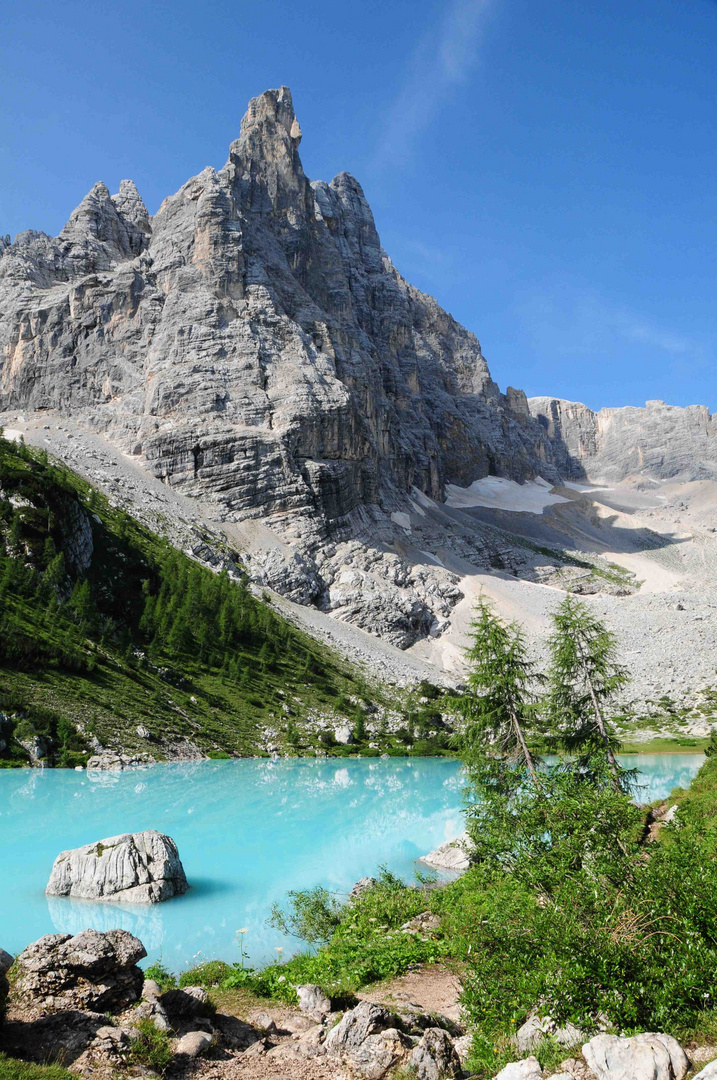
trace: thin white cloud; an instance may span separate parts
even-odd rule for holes
[[[703,341],[677,332],[657,320],[648,318],[624,305],[610,301],[591,290],[577,290],[565,283],[548,290],[536,290],[525,297],[519,307],[520,315],[536,349],[544,355],[569,356],[576,359],[604,357],[608,360],[625,352],[625,343],[633,343],[644,364],[650,363],[644,347],[658,359],[660,352],[671,358],[667,363],[677,379],[698,373],[711,363],[711,351]]]
[[[399,165],[409,157],[416,139],[430,124],[458,87],[464,83],[477,60],[481,35],[494,0],[451,0],[439,25],[430,27],[419,42],[399,91],[389,107],[373,161],[376,170]]]

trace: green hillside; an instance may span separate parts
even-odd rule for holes
[[[299,751],[332,744],[330,735],[307,731],[305,722],[310,710],[333,713],[362,730],[363,713],[386,700],[382,690],[368,685],[360,673],[251,595],[246,583],[202,567],[111,504],[91,486],[41,451],[0,439],[0,765],[24,764],[28,759],[27,745],[38,736],[46,742],[49,763],[60,765],[84,764],[95,738],[112,749],[171,757],[178,743],[188,739],[205,753],[254,754],[267,742],[265,727],[274,729],[273,741],[282,749]]]

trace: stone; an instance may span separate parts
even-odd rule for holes
[[[352,727],[348,725],[339,725],[334,730],[334,738],[336,742],[342,745],[348,745],[354,742]]]
[[[119,835],[61,853],[55,861],[46,891],[47,895],[62,896],[134,904],[148,904],[168,900],[187,891],[188,885],[175,843],[171,838],[151,829],[141,833]]]
[[[549,1017],[532,1016],[517,1031],[515,1037],[517,1048],[521,1054],[528,1054],[537,1049],[547,1035],[560,1047],[569,1048],[582,1044],[586,1038],[586,1034],[570,1022],[560,1027]]]
[[[542,1080],[542,1069],[536,1057],[530,1056],[520,1061],[509,1063],[495,1076],[494,1080]]]
[[[473,1036],[470,1034],[466,1034],[453,1039],[454,1048],[462,1065],[464,1065],[472,1048],[473,1042]]]
[[[332,1011],[330,998],[324,993],[320,987],[314,984],[296,985],[296,991],[299,1001],[299,1007],[306,1015],[319,1022],[329,1015]]]
[[[171,989],[161,996],[160,1002],[172,1022],[194,1018],[205,1014],[208,1000],[208,993],[203,987],[195,986],[188,986],[183,988]]]
[[[583,1046],[582,1053],[588,1065],[599,1080],[683,1080],[689,1069],[689,1063],[685,1053],[674,1038],[666,1034],[644,1033],[628,1038],[600,1033]]]
[[[717,1060],[713,1060],[708,1064],[698,1073],[693,1078],[693,1080],[715,1080],[717,1077]]]
[[[372,888],[378,883],[376,878],[369,875],[358,880],[353,886],[348,896],[349,902],[356,900],[364,892]]]
[[[323,1025],[316,1025],[300,1035],[297,1041],[297,1049],[305,1057],[312,1058],[325,1053],[325,1049],[323,1045],[325,1030]]]
[[[157,1029],[163,1031],[168,1032],[173,1031],[173,1026],[167,1014],[160,1001],[154,997],[147,999],[143,999],[132,1011],[130,1017],[131,1021],[135,1024],[142,1020],[151,1019]]]
[[[178,1040],[175,1046],[175,1051],[176,1055],[186,1057],[192,1059],[205,1055],[213,1048],[215,1041],[211,1034],[201,1031],[191,1031]]]
[[[441,922],[440,917],[431,911],[425,911],[412,918],[400,927],[400,932],[424,935],[429,935],[433,934],[440,928]]]
[[[125,1009],[140,999],[144,975],[135,964],[147,954],[142,943],[127,931],[113,930],[103,933],[93,930],[87,930],[73,937],[67,934],[46,935],[27,947],[17,958],[17,976],[15,992],[19,1000],[48,1013],[66,1010],[107,1012]]]
[[[433,1027],[425,1031],[419,1042],[412,1050],[409,1061],[415,1072],[417,1080],[458,1080],[462,1075],[461,1062],[448,1032],[440,1028]]]
[[[468,836],[465,832],[454,840],[447,841],[425,856],[421,856],[419,861],[423,862],[435,869],[447,870],[457,872],[462,872],[468,869],[470,865],[470,857],[468,851]]]
[[[392,1068],[404,1060],[412,1046],[411,1040],[398,1029],[399,1018],[382,1006],[362,1000],[354,1009],[347,1011],[339,1023],[329,1031],[324,1043],[326,1054],[344,1060],[357,1073],[368,1080],[379,1080]]]
[[[254,1044],[259,1039],[259,1035],[251,1025],[234,1016],[216,1013],[213,1018],[213,1025],[218,1034],[223,1045],[234,1051],[244,1051]]]

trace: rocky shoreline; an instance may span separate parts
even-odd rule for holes
[[[377,1080],[410,1076],[418,1080],[456,1080],[474,1075],[467,1066],[474,1038],[462,1022],[404,999],[391,1005],[369,1000],[333,1001],[316,985],[295,986],[297,1006],[244,1007],[241,1015],[218,1009],[206,987],[194,984],[164,991],[136,965],[147,954],[140,940],[127,932],[87,930],[73,937],[66,934],[46,935],[28,947],[15,959],[0,951],[0,1007],[6,997],[6,1018],[0,1030],[0,1050],[14,1058],[41,1063],[56,1060],[77,1076],[91,1078],[165,1075],[290,1080]],[[625,1037],[607,1032],[585,1033],[571,1025],[561,1026],[535,1012],[514,1035],[515,1060],[496,1073],[495,1080],[617,1080],[684,1080],[689,1074],[707,1080],[717,1075],[717,1047],[692,1048],[689,1055],[669,1033],[646,1033]],[[544,1039],[565,1050],[565,1058],[553,1073],[544,1072],[535,1055]],[[143,1050],[151,1039],[164,1048],[163,1067],[142,1066]]]

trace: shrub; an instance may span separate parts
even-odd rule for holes
[[[211,960],[190,969],[182,973],[179,979],[179,986],[202,986],[206,988],[221,985],[232,973],[232,966],[220,960]]]
[[[156,981],[163,992],[176,987],[177,983],[176,977],[171,973],[161,961],[158,961],[146,968],[144,974],[146,979],[150,979]]]

